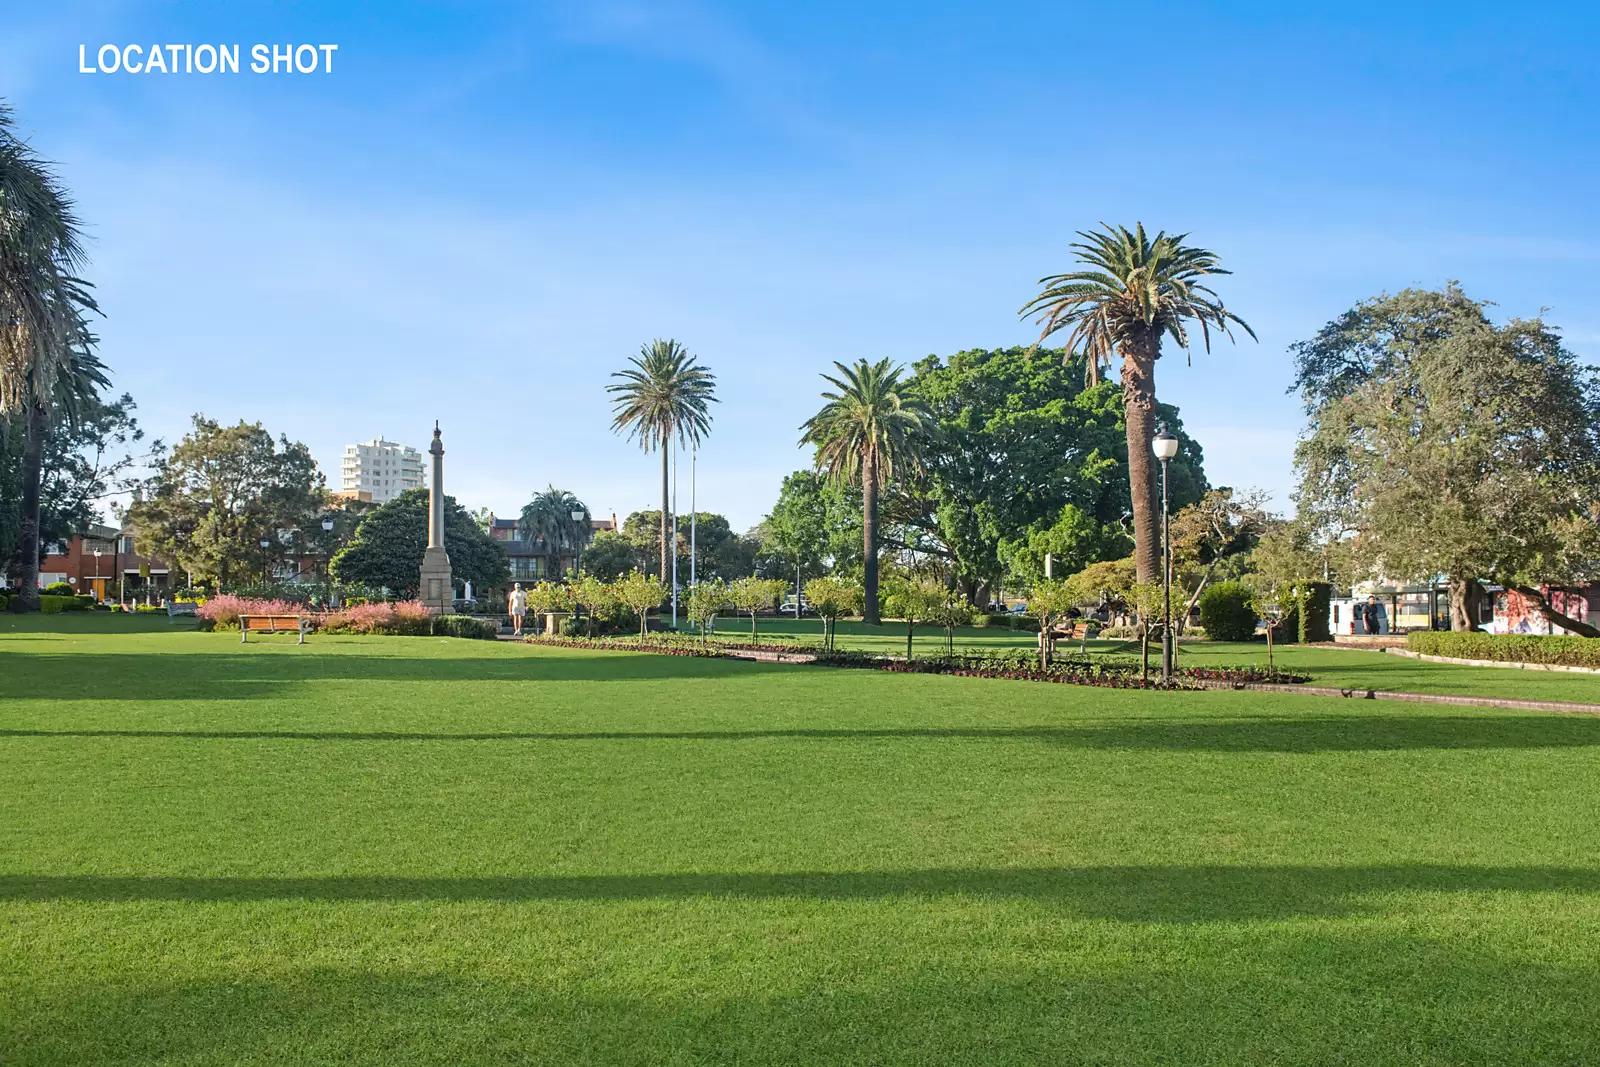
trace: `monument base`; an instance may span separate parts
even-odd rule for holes
[[[425,552],[420,571],[419,598],[434,614],[453,614],[453,584],[451,563],[443,547],[429,547]]]

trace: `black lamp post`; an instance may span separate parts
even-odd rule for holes
[[[267,551],[270,546],[270,540],[264,537],[259,540],[259,545],[262,551],[262,586],[264,592],[267,585],[267,562],[268,564]]]
[[[1164,684],[1170,683],[1173,665],[1173,635],[1171,593],[1172,566],[1170,542],[1170,520],[1168,504],[1168,462],[1177,454],[1179,441],[1168,433],[1163,422],[1152,442],[1153,453],[1160,460],[1162,471],[1162,546],[1164,606],[1163,615],[1162,664],[1162,680]]]

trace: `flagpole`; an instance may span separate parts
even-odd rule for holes
[[[671,535],[671,579],[672,601],[672,627],[675,631],[678,626],[678,573],[676,547],[677,527],[677,478],[679,462],[678,449],[674,447],[672,453],[672,482],[671,505],[672,513]]]
[[[692,445],[691,456],[691,546],[690,569],[690,586],[691,592],[696,586],[697,576],[696,565],[697,505],[697,442]]]

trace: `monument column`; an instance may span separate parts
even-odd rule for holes
[[[421,565],[419,591],[420,598],[429,609],[437,614],[453,613],[453,586],[451,565],[444,543],[443,449],[440,430],[437,423],[429,450],[431,461],[428,516],[428,541]]]

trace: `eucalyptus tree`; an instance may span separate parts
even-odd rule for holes
[[[834,389],[823,392],[824,407],[802,425],[801,443],[816,446],[816,467],[837,484],[860,486],[862,493],[862,528],[864,579],[863,621],[871,625],[879,622],[878,589],[879,582],[877,521],[879,493],[898,472],[916,467],[922,450],[926,410],[920,402],[905,393],[901,380],[902,368],[885,359],[871,365],[863,359],[852,366],[834,362],[840,376],[822,375]]]
[[[582,550],[588,539],[591,526],[589,508],[571,492],[549,485],[545,491],[534,495],[520,513],[519,526],[528,540],[542,539],[552,561],[551,577],[560,577],[562,550],[568,550],[574,556]]]
[[[630,367],[611,375],[616,381],[606,388],[613,396],[613,430],[639,442],[645,452],[660,449],[662,497],[660,539],[660,564],[662,577],[669,575],[671,543],[670,520],[669,446],[675,438],[680,445],[697,445],[710,431],[709,405],[716,402],[715,376],[695,360],[678,341],[658,339],[641,348],[640,356],[630,359]]]
[[[1185,349],[1191,348],[1187,322],[1197,325],[1208,353],[1213,330],[1231,338],[1233,323],[1255,338],[1250,326],[1224,307],[1220,297],[1201,280],[1210,276],[1228,274],[1213,252],[1183,244],[1188,234],[1148,236],[1141,222],[1134,231],[1102,224],[1102,231],[1078,233],[1084,242],[1071,244],[1083,269],[1041,278],[1042,291],[1020,310],[1023,317],[1033,316],[1042,329],[1038,343],[1062,330],[1070,330],[1065,347],[1069,353],[1082,347],[1089,384],[1099,384],[1102,366],[1115,354],[1120,357],[1131,501],[1135,531],[1135,558],[1140,581],[1155,581],[1160,572],[1158,493],[1151,444],[1156,428],[1155,364],[1166,336]]]
[[[87,316],[97,310],[87,283],[77,276],[83,262],[80,228],[69,197],[49,168],[17,135],[11,110],[0,104],[0,414],[21,414],[24,424],[19,561],[21,589],[12,610],[37,611],[42,460],[45,436],[52,418],[71,417],[76,402],[93,400],[108,382],[93,351],[97,340],[88,328]]]
[[[1568,617],[1549,603],[1546,588],[1581,585],[1600,579],[1600,375],[1564,347],[1559,333],[1540,318],[1491,322],[1481,301],[1470,300],[1453,283],[1440,292],[1410,290],[1362,302],[1292,350],[1311,422],[1295,454],[1301,478],[1296,500],[1301,518],[1314,523],[1321,540],[1347,544],[1370,571],[1401,578],[1449,577],[1452,627],[1474,629],[1485,582],[1517,592],[1551,624],[1586,637],[1600,637],[1600,627]]]

